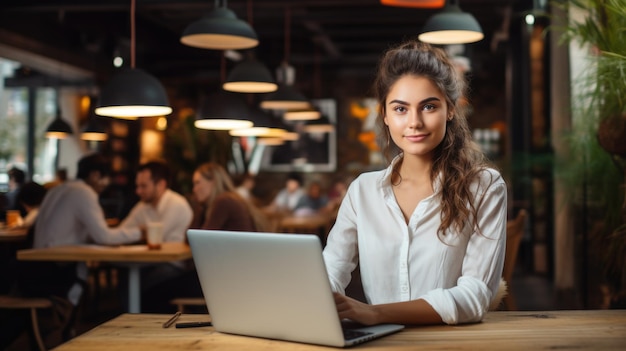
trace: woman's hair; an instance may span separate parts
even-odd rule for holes
[[[471,220],[473,228],[477,229],[477,209],[480,203],[475,203],[470,187],[477,179],[478,174],[488,166],[488,161],[478,146],[472,139],[472,135],[468,125],[463,104],[466,86],[464,77],[459,74],[443,50],[415,40],[410,40],[388,50],[383,56],[379,64],[378,71],[374,84],[374,92],[378,101],[378,109],[377,124],[379,135],[378,141],[388,162],[401,151],[391,139],[388,128],[383,122],[386,111],[386,100],[392,86],[403,76],[416,76],[428,78],[445,96],[447,107],[452,119],[447,122],[445,135],[441,143],[435,148],[430,180],[434,181],[438,176],[442,184],[440,196],[442,205],[441,224],[437,234],[445,234],[446,229],[453,226],[460,231]]]
[[[215,198],[225,192],[228,192],[232,196],[237,198],[245,203],[250,212],[256,227],[257,231],[264,231],[267,227],[267,222],[265,218],[258,208],[238,194],[230,176],[222,166],[216,163],[208,162],[199,166],[196,170],[205,180],[213,181],[213,190],[206,201],[203,205],[206,206],[205,212],[205,216],[210,215]]]

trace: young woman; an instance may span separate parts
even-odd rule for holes
[[[416,324],[453,324],[481,321],[498,289],[504,261],[506,231],[506,186],[500,174],[491,167],[472,139],[461,102],[464,92],[464,82],[442,50],[417,41],[409,41],[389,50],[382,58],[374,87],[379,104],[378,126],[383,149],[390,163],[386,169],[362,174],[352,182],[339,210],[336,222],[329,235],[324,256],[339,315],[367,325],[383,323]],[[358,262],[367,304],[342,295]]]
[[[241,197],[237,192],[230,177],[223,167],[215,163],[205,163],[197,168],[193,176],[193,190],[195,198],[198,204],[194,210],[194,217],[191,228],[212,229],[240,231],[263,231],[267,226],[262,214],[252,204]]]

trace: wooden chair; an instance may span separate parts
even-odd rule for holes
[[[508,292],[503,301],[503,307],[507,310],[517,310],[514,294],[511,288],[512,283],[512,278],[522,237],[525,229],[526,219],[528,215],[526,209],[521,209],[514,220],[508,220],[506,232],[507,236],[506,243],[505,259],[503,271],[503,280],[508,284]]]
[[[44,351],[46,348],[40,333],[37,315],[37,309],[46,309],[52,307],[52,303],[49,299],[43,298],[30,298],[2,295],[0,298],[0,309],[29,309],[33,334],[38,346],[39,350]]]

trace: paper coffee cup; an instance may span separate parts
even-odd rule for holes
[[[147,244],[149,249],[160,249],[163,239],[163,224],[160,222],[147,222]]]

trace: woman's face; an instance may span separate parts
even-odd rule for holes
[[[194,195],[197,201],[202,203],[206,201],[210,196],[212,192],[214,187],[214,183],[212,180],[208,180],[204,177],[199,172],[195,171],[193,175],[193,189]]]
[[[431,158],[433,151],[442,141],[445,135],[448,112],[445,96],[439,90],[429,79],[420,76],[406,75],[397,80],[390,90],[386,100],[384,122],[388,127],[393,142],[404,152],[405,156],[410,155]]]

